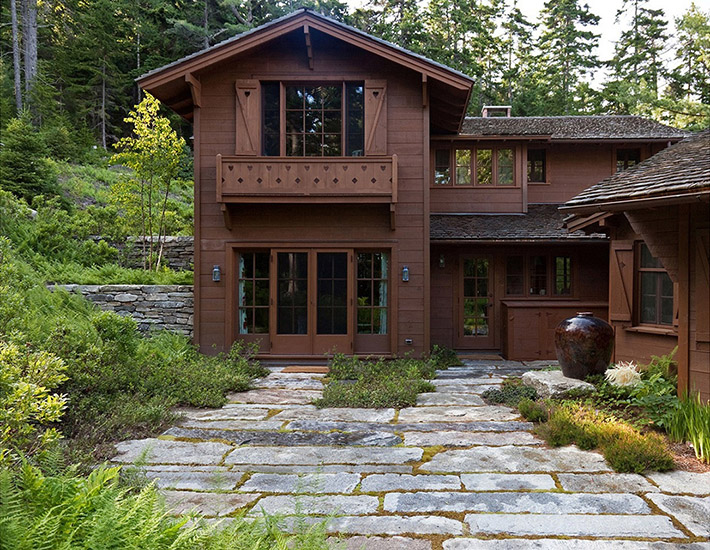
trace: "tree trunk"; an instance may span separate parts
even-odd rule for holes
[[[102,66],[102,78],[101,101],[101,126],[102,146],[105,151],[107,149],[106,128],[106,64],[104,59]]]
[[[37,73],[37,0],[24,0],[23,13],[23,24],[24,58],[25,88],[28,98],[33,86]]]
[[[10,0],[12,35],[13,64],[14,74],[14,91],[16,108],[18,115],[22,110],[22,96],[20,43],[18,25],[16,0]]]

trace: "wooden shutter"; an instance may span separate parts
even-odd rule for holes
[[[261,109],[260,94],[260,84],[258,80],[238,80],[235,85],[236,89],[236,138],[235,155],[254,156],[259,154],[260,148]]]
[[[634,250],[634,243],[630,241],[613,241],[611,245],[610,257],[609,304],[609,313],[610,321],[632,321],[633,307]]]
[[[385,80],[365,80],[365,155],[387,155],[387,85]]]
[[[709,260],[710,252],[710,233],[701,231],[697,235],[696,239],[695,264],[695,297],[691,297],[691,300],[694,305],[696,315],[695,340],[701,342],[710,342],[710,264]]]

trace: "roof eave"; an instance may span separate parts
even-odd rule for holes
[[[611,201],[596,202],[587,204],[572,205],[566,204],[559,207],[560,211],[577,214],[590,214],[596,212],[614,212],[662,206],[701,202],[710,202],[710,189],[704,189],[700,191],[685,193],[655,196],[629,198]]]

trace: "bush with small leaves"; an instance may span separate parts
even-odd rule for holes
[[[526,398],[522,398],[518,404],[518,409],[523,417],[530,422],[535,422],[539,423],[547,421],[549,416],[549,409],[544,403]]]

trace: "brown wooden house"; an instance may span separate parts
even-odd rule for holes
[[[609,282],[610,290],[609,316],[616,332],[616,359],[643,361],[654,355],[666,354],[678,346],[679,394],[697,390],[705,400],[710,399],[710,218],[710,129],[659,153],[631,170],[617,174],[586,190],[566,203],[562,209],[575,215],[573,222],[579,227],[603,223],[611,237]]]
[[[566,230],[556,206],[617,170],[640,161],[684,136],[676,130],[636,117],[499,118],[491,107],[483,118],[465,118],[473,82],[468,76],[310,11],[301,10],[140,77],[139,85],[193,123],[195,158],[195,339],[204,351],[227,349],[235,340],[259,341],[262,354],[272,357],[317,357],[329,352],[395,354],[427,351],[432,343],[461,349],[502,351],[507,357],[531,359],[551,357],[550,331],[559,320],[581,309],[591,309],[606,318],[608,236]]]

